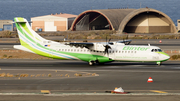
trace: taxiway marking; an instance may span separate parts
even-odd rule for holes
[[[166,92],[156,90],[150,90],[151,92],[162,93],[168,93]]]

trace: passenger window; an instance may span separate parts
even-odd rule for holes
[[[157,49],[155,49],[155,52],[157,52]]]
[[[121,53],[121,51],[118,52]]]
[[[154,52],[154,49],[152,49],[151,52]]]
[[[133,51],[130,52],[133,53]]]

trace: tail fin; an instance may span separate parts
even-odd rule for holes
[[[26,45],[32,43],[49,43],[53,41],[47,40],[43,38],[33,30],[32,29],[29,24],[27,20],[25,18],[17,17],[13,19],[15,20],[14,21],[17,28],[18,34],[20,41],[21,45]]]

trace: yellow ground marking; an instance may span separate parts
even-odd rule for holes
[[[166,92],[156,90],[149,90],[152,92],[163,93],[168,93]]]
[[[41,90],[41,93],[45,93],[49,94],[51,92],[48,90]]]

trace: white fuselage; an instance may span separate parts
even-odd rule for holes
[[[50,44],[48,48],[58,51],[62,52],[66,52],[80,54],[88,54],[104,56],[108,57],[116,61],[139,61],[143,62],[148,61],[160,61],[165,60],[170,58],[168,57],[170,56],[166,55],[160,53],[162,52],[157,50],[160,50],[160,48],[155,46],[151,46],[133,45],[121,45],[123,44],[117,45],[110,45],[111,49],[108,49],[109,53],[107,54],[106,54],[102,51],[91,50],[83,47],[84,48],[72,46],[61,44],[56,45],[54,44]],[[156,50],[155,49],[158,51],[152,51],[152,50]],[[101,45],[100,47],[102,47]]]

